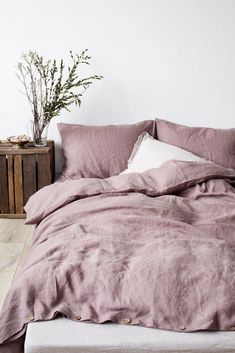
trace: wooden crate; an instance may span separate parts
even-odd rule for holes
[[[53,182],[55,173],[54,152],[54,141],[48,141],[47,147],[35,147],[31,144],[28,144],[24,149],[15,149],[7,142],[1,142],[0,145],[0,218],[25,218],[23,207],[26,203],[31,195],[41,188]]]

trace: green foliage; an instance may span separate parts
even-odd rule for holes
[[[50,121],[54,117],[59,115],[62,109],[68,110],[72,104],[79,106],[81,105],[81,98],[86,89],[92,84],[94,80],[98,80],[102,79],[102,76],[95,75],[84,78],[79,78],[79,68],[81,64],[89,65],[91,57],[87,54],[87,49],[80,54],[74,54],[70,50],[70,56],[72,63],[66,69],[63,59],[59,61],[55,60],[46,60],[36,52],[30,51],[26,54],[22,54],[22,62],[18,63],[17,67],[19,71],[17,75],[18,78],[24,86],[25,94],[29,101],[34,117],[34,122],[39,125],[41,131]]]

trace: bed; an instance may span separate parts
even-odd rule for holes
[[[234,129],[215,131],[211,129],[196,131],[199,140],[205,134],[208,150],[195,152],[188,145],[186,150],[175,141],[162,141],[161,129],[157,129],[159,136],[150,135],[156,130],[144,121],[144,131],[136,131],[137,141],[122,152],[125,129],[121,129],[121,146],[107,148],[101,153],[104,144],[98,148],[95,144],[94,151],[87,151],[83,166],[79,155],[80,164],[75,163],[77,140],[72,144],[68,130],[62,136],[65,158],[64,177],[57,182],[40,190],[32,196],[25,207],[27,214],[27,223],[37,225],[29,256],[8,293],[0,318],[0,352],[29,353],[95,352],[128,351],[132,352],[149,351],[158,353],[181,352],[232,352],[235,345],[235,303],[234,299],[235,281],[234,275],[235,263],[235,208]],[[107,126],[92,133],[87,129],[90,141],[100,133],[107,135]],[[189,142],[187,131],[181,134],[180,144]],[[98,150],[102,157],[102,162],[94,164],[94,157]],[[220,152],[215,148],[221,137]],[[170,130],[166,137],[174,137]],[[129,142],[131,128],[126,136]],[[120,154],[124,157],[119,165]],[[116,127],[111,128],[117,136]]]

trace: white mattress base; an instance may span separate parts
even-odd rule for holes
[[[25,348],[25,353],[148,353],[222,353],[235,353],[235,332],[206,332],[186,333],[166,331],[135,326],[111,324],[96,324],[76,322],[63,318],[60,318],[50,321],[37,322],[28,324],[26,335]]]

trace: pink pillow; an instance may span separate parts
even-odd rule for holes
[[[190,127],[173,123],[166,120],[156,119],[157,131],[157,136],[158,140],[167,143],[183,148],[201,157],[205,158],[225,167],[235,169],[235,128],[229,129],[218,129],[198,127]]]
[[[122,171],[127,168],[127,162],[138,136],[145,131],[146,131],[154,137],[156,124],[154,120],[150,120],[128,125],[89,126],[59,123],[58,126],[62,141],[63,152],[65,159],[65,164],[63,169],[63,173],[66,177],[75,179],[82,177],[89,177],[106,178],[118,174]]]

